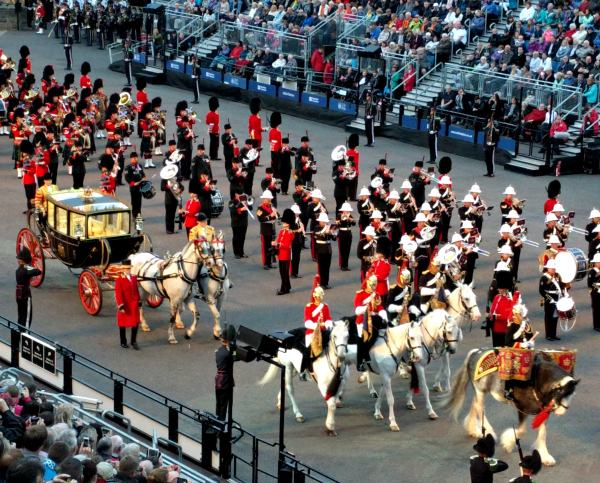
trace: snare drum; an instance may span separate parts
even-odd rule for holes
[[[142,196],[146,199],[152,199],[156,194],[156,193],[155,189],[150,181],[144,181],[139,184],[139,189]]]
[[[216,189],[214,193],[211,197],[212,202],[211,217],[217,217],[223,212],[224,206],[224,201],[222,196],[220,190]]]
[[[566,320],[570,320],[576,318],[577,312],[573,299],[569,297],[563,297],[558,300],[556,306],[556,310],[559,318]]]
[[[564,251],[560,251],[555,257],[556,265],[556,270],[564,283],[570,283],[574,281],[580,281],[586,277],[588,270],[588,260],[584,252],[577,248],[568,248]]]

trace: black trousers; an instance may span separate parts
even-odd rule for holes
[[[32,321],[32,299],[33,298],[29,297],[24,299],[17,299],[18,316],[17,323],[24,328],[30,328]]]
[[[137,190],[138,191],[134,191],[130,192],[131,201],[132,209],[132,215],[134,218],[141,214],[142,200],[142,194]]]
[[[234,153],[230,151],[225,151],[224,149],[225,170],[226,172],[230,170],[232,167],[232,160],[234,156]]]
[[[492,332],[492,339],[493,347],[504,347],[505,345],[506,334],[504,333],[496,332]]]
[[[473,274],[475,267],[476,260],[475,256],[469,255],[468,254],[467,259],[465,272],[464,284],[470,284],[473,280]]]
[[[495,174],[494,157],[495,153],[495,149],[490,149],[488,150],[484,150],[484,153],[487,170],[487,174],[492,175],[490,174]]]
[[[451,219],[451,215],[448,215],[444,212],[441,217],[441,242],[443,243],[447,243],[448,241],[448,233],[450,225]]]
[[[120,335],[120,343],[123,344],[127,344],[126,329],[125,327],[119,327]],[[136,326],[131,328],[131,344],[137,343],[136,342],[137,334],[138,330],[138,326]]]
[[[232,243],[233,251],[234,255],[242,256],[244,253],[244,246],[247,229],[247,226],[237,226],[232,228],[233,235],[232,239]]]
[[[513,268],[512,272],[515,279],[515,280],[518,279],[518,272],[520,259],[521,251],[521,247],[515,247],[513,253],[512,262],[513,260]]]
[[[84,184],[85,173],[81,174],[74,174],[72,175],[73,179],[73,188],[76,189],[83,188]]]
[[[122,181],[124,166],[124,157],[119,155],[118,160],[117,159],[120,168],[117,173],[116,180],[116,185],[120,185],[123,184]]]
[[[48,165],[49,171],[51,173],[52,179],[52,184],[56,184],[58,168],[58,163],[52,163]]]
[[[335,209],[336,213],[339,211],[342,205],[346,200],[346,199],[345,195],[344,197],[335,197],[336,207]]]
[[[255,172],[249,172],[246,178],[243,183],[244,187],[244,193],[248,195],[252,195],[253,185],[253,183]]]
[[[280,177],[279,152],[271,151],[271,166],[273,170],[274,178],[279,179]]]
[[[194,78],[196,79],[192,79],[193,88],[194,94],[194,100],[195,102],[199,100],[200,90],[200,81],[199,77]]]
[[[339,268],[348,268],[348,263],[351,250],[352,240],[352,235],[348,236],[338,237],[339,259]]]
[[[549,302],[550,301],[545,301],[544,306],[544,316],[546,337],[555,338],[557,329],[558,316],[554,316],[556,307],[556,305]]]
[[[231,399],[232,393],[232,389],[229,388],[225,389],[215,389],[216,403],[216,408],[215,413],[219,420],[223,421],[227,421],[228,408]]]
[[[591,293],[592,314],[593,322],[593,329],[600,331],[600,294],[596,288]]]
[[[183,158],[181,161],[181,172],[182,176],[186,179],[190,179],[191,173],[191,152],[187,150],[186,150],[184,151],[183,152]]]
[[[132,66],[132,61],[130,60],[124,60],[124,68],[127,79],[127,84],[131,84],[132,82],[132,70],[131,72]],[[101,47],[103,48],[102,44]]]
[[[364,120],[365,122],[365,133],[367,140],[367,144],[370,145],[374,143],[374,118],[366,118],[366,116]]]
[[[218,158],[219,144],[219,134],[217,133],[212,133],[210,134],[209,135],[209,155],[211,160],[215,160]]]
[[[292,252],[291,270],[291,274],[297,276],[298,274],[301,255],[302,248],[301,244],[294,243],[291,248]]]
[[[178,206],[176,202],[171,204],[165,204],[165,224],[167,232],[175,232],[175,217],[177,210]]]
[[[318,268],[318,272],[320,276],[322,286],[326,286],[329,285],[329,280],[330,270],[332,255],[331,253],[316,253],[317,262]]]
[[[272,261],[271,257],[268,253],[269,249],[271,246],[271,242],[273,241],[273,237],[270,235],[261,235],[261,243],[262,261],[263,265],[270,266]]]
[[[65,47],[65,53],[67,65],[67,69],[71,69],[72,67],[73,61],[72,50],[72,46],[68,46],[70,47]]]
[[[289,166],[285,167],[280,166],[279,174],[281,181],[282,179],[281,186],[281,192],[284,193],[288,193],[289,188],[289,184],[291,176],[291,169]]]
[[[27,210],[33,209],[35,205],[31,202],[35,198],[36,190],[36,184],[34,183],[32,184],[25,184],[23,185],[24,187],[27,200]]]
[[[437,158],[437,148],[438,134],[436,133],[433,134],[429,133],[428,136],[428,140],[430,157],[430,161],[434,161],[435,162]]]
[[[281,279],[281,286],[280,290],[285,293],[289,293],[291,289],[290,278],[290,268],[291,260],[279,260],[279,271]]]

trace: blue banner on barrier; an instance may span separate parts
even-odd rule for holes
[[[356,111],[356,106],[355,104],[331,98],[330,101],[329,108],[336,111],[341,112],[352,115],[355,115]]]
[[[469,142],[474,142],[474,131],[462,128],[455,126],[450,126],[449,131],[449,137]]]
[[[299,91],[280,87],[278,91],[278,97],[281,98],[289,100],[298,102],[299,100]]]
[[[272,96],[276,96],[276,87],[268,84],[265,84],[254,81],[249,81],[248,89],[251,91],[260,93]]]
[[[134,53],[133,56],[133,62],[142,63],[144,63],[145,65],[146,59],[146,54],[144,53]]]
[[[420,122],[420,126],[419,130],[423,131],[427,131],[428,129],[428,121],[423,119],[422,118]]]
[[[221,82],[222,80],[222,74],[219,72],[208,69],[201,68],[201,78],[217,82]]]
[[[403,116],[402,119],[402,126],[411,129],[417,129],[417,119],[416,117],[408,116]]]
[[[302,102],[308,104],[321,107],[327,107],[327,97],[325,96],[312,93],[303,92],[301,98]]]
[[[484,134],[483,132],[479,132],[477,136],[477,144],[482,145],[483,145],[484,139]]]
[[[167,70],[179,72],[183,73],[184,71],[184,64],[180,62],[172,61],[168,61],[167,64]]]
[[[240,88],[241,89],[247,89],[247,80],[244,78],[239,77],[228,74],[225,74],[224,79],[224,83],[231,86]]]
[[[514,152],[515,150],[515,140],[510,138],[502,137],[501,137],[498,144],[498,148],[501,149],[510,151]]]

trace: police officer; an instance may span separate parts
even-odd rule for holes
[[[130,164],[125,169],[124,179],[130,188],[130,193],[132,209],[132,214],[134,218],[141,214],[142,196],[140,189],[140,184],[147,179],[146,178],[142,167],[138,162],[138,156],[137,152],[132,152],[130,155]]]
[[[18,267],[16,271],[16,298],[18,313],[18,317],[17,322],[21,327],[30,329],[32,320],[32,299],[30,287],[31,278],[42,275],[42,271],[31,266],[32,260],[32,256],[30,251],[27,247],[23,247],[20,251],[17,257],[18,263]]]
[[[217,369],[217,373],[215,379],[215,385],[216,407],[215,413],[219,420],[224,421],[228,421],[228,416],[231,412],[232,397],[235,384],[233,376],[233,365],[235,358],[235,343],[236,331],[234,326],[228,325],[226,329],[221,335],[222,346],[215,351],[215,358]]]
[[[229,202],[229,206],[231,218],[231,226],[233,234],[232,241],[233,252],[236,259],[247,258],[249,257],[244,253],[244,246],[248,224],[248,211],[252,209],[252,207],[240,201],[240,197],[243,193],[242,188],[236,187],[234,193],[234,199]]]

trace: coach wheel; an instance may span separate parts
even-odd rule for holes
[[[102,307],[102,302],[103,300],[101,287],[97,277],[92,271],[86,269],[80,274],[78,286],[80,298],[83,306],[88,313],[95,316],[99,313]]]
[[[163,299],[164,298],[156,295],[149,295],[146,299],[147,304],[152,308],[157,308],[162,305]]]
[[[146,232],[142,232],[143,237],[143,241],[141,246],[140,248],[140,252],[154,253],[153,252],[153,244],[150,236]]]
[[[32,258],[32,262],[31,266],[40,270],[41,271],[41,275],[31,278],[30,283],[32,287],[39,287],[43,282],[45,275],[45,262],[43,250],[37,238],[33,232],[27,228],[23,228],[19,233],[17,239],[16,250],[17,256],[21,249],[26,247],[30,250]]]

